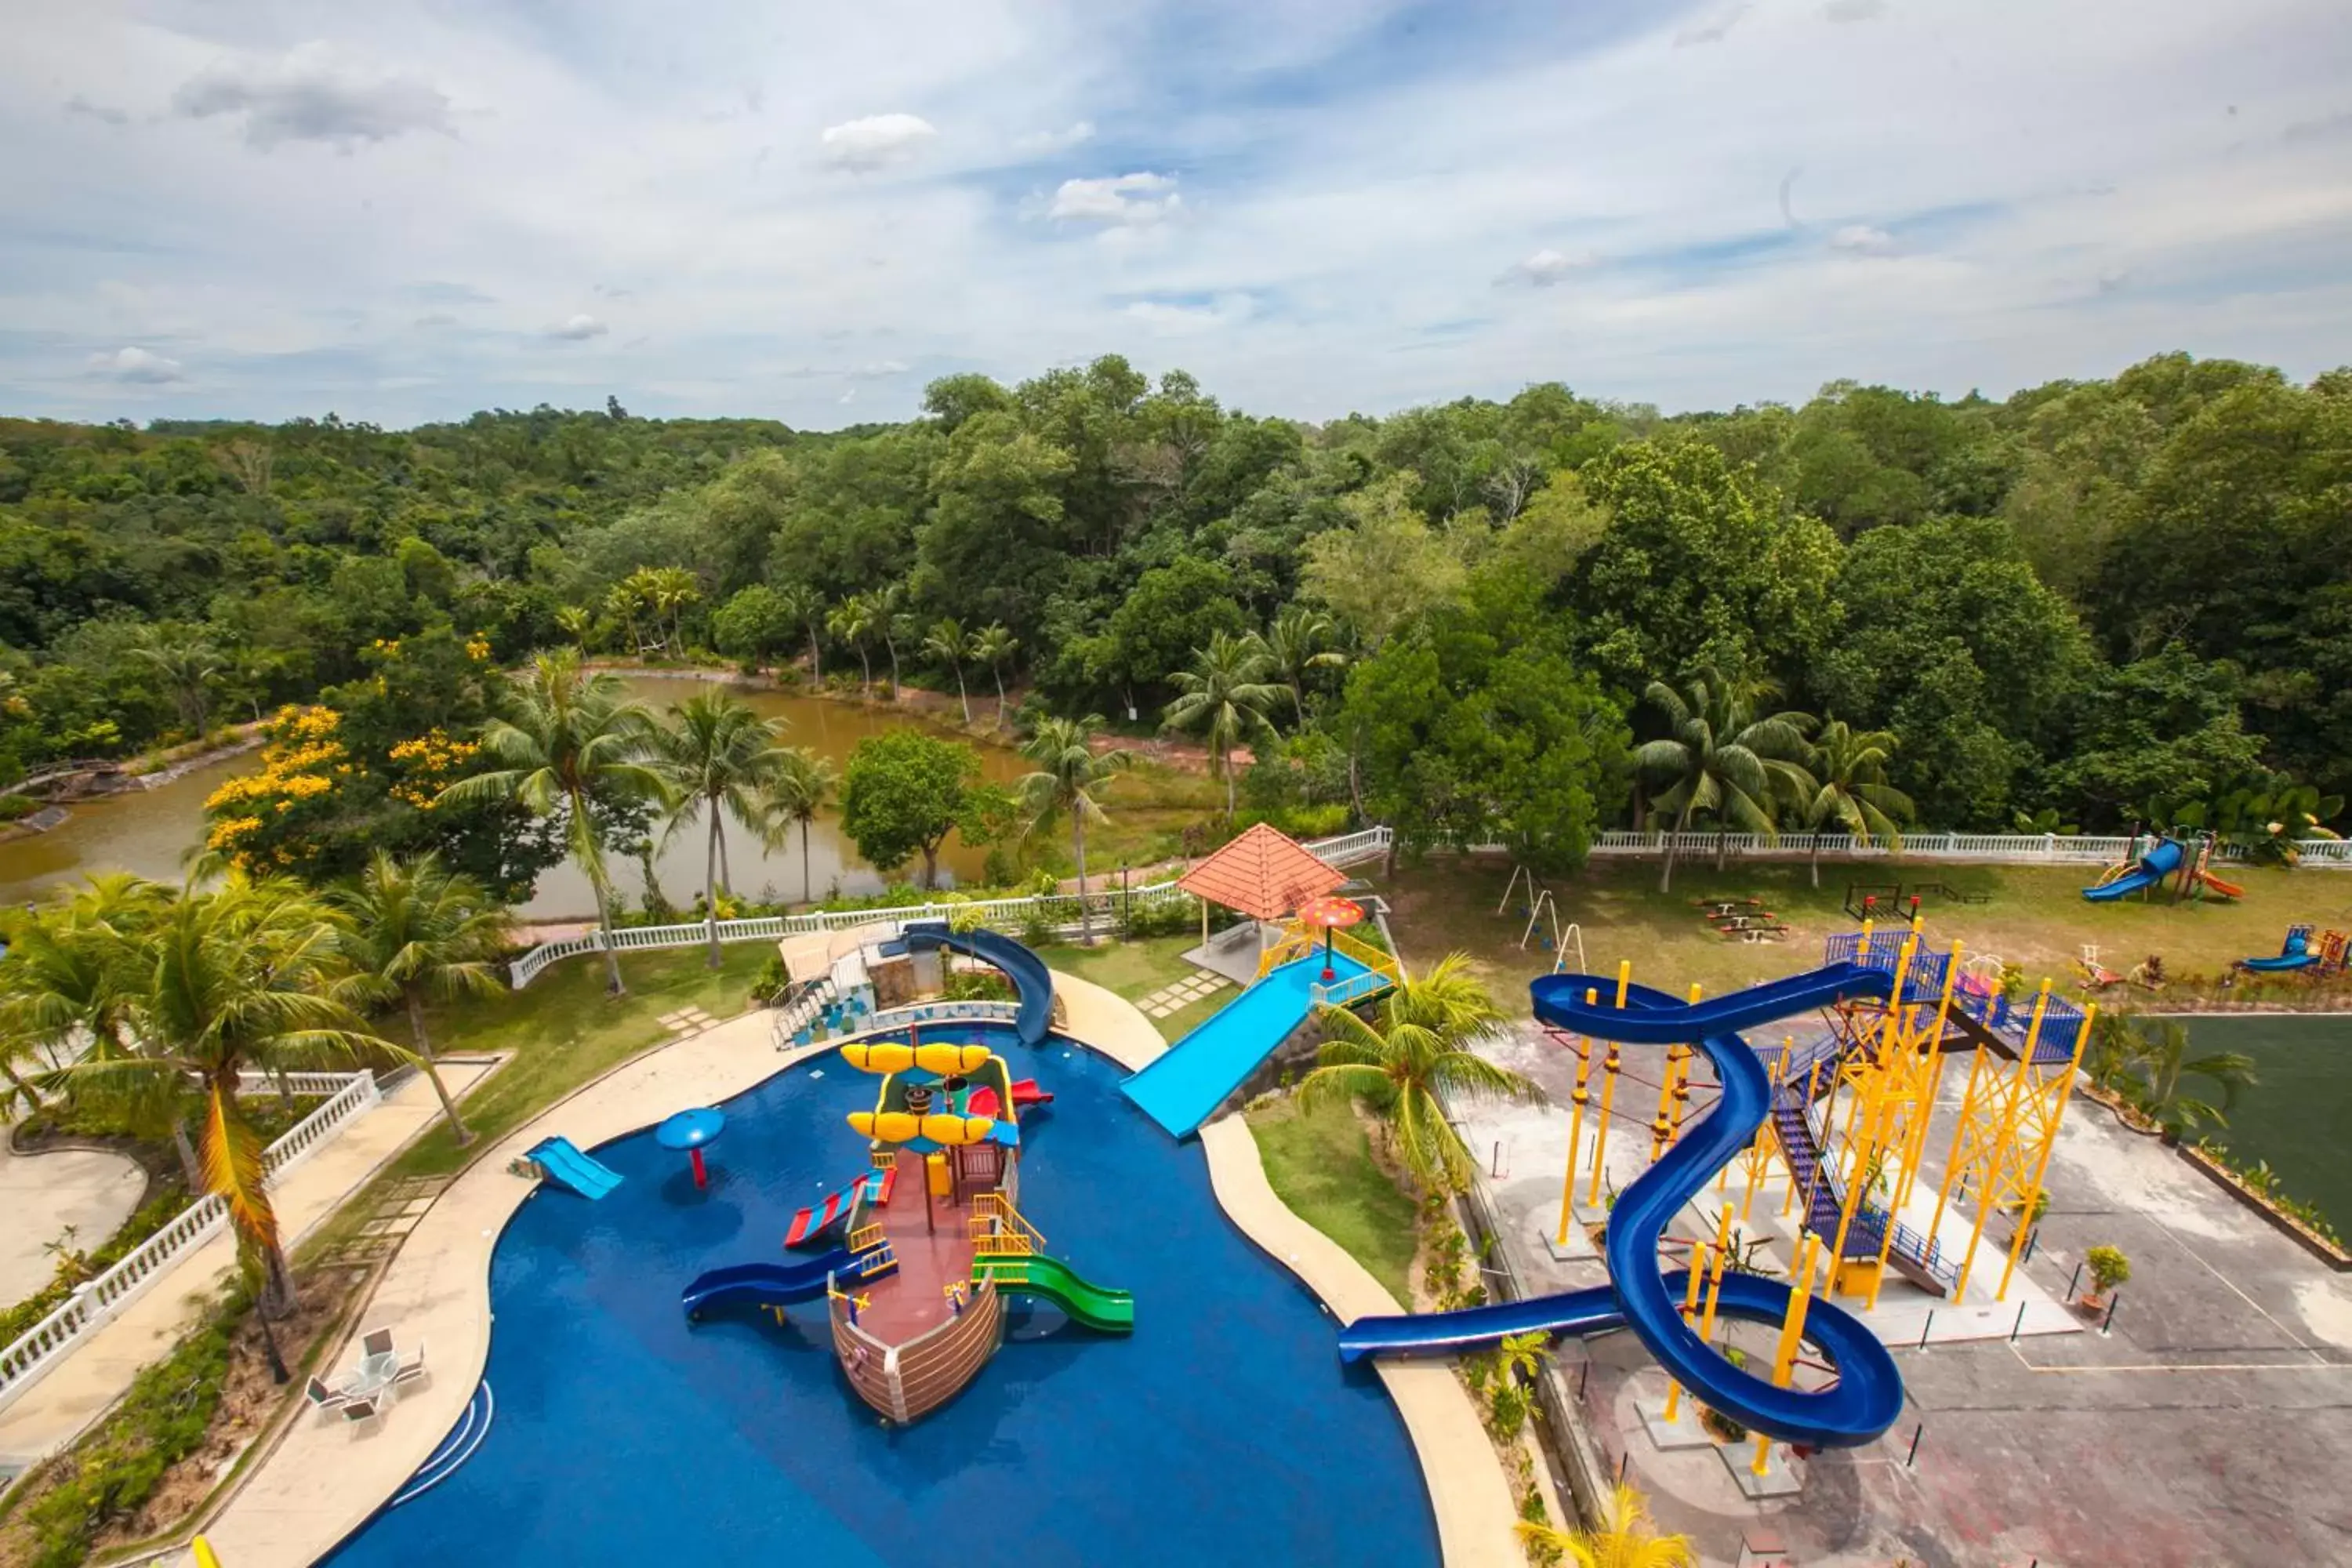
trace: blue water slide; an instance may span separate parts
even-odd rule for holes
[[[751,1263],[714,1269],[697,1277],[681,1293],[681,1307],[690,1319],[709,1307],[746,1303],[760,1306],[782,1306],[819,1299],[825,1294],[831,1275],[853,1269],[856,1257],[846,1246],[837,1246],[823,1254],[782,1263]]]
[[[2320,953],[2315,950],[2311,941],[2312,928],[2305,923],[2290,927],[2279,954],[2238,961],[2238,967],[2250,971],[2266,973],[2291,972],[2311,967],[2320,962]]]
[[[556,1136],[544,1140],[530,1151],[527,1157],[539,1165],[546,1180],[590,1200],[598,1200],[610,1194],[624,1179],[620,1174],[583,1153],[565,1137]]]
[[[1190,1136],[1277,1046],[1303,1023],[1314,1005],[1313,988],[1320,983],[1326,956],[1320,952],[1275,968],[1201,1024],[1158,1058],[1122,1084],[1122,1092],[1171,1135],[1180,1139]],[[1345,953],[1331,954],[1335,989],[1371,971]]]
[[[2181,866],[2184,851],[2182,844],[2168,838],[2158,840],[2138,862],[2118,877],[2097,887],[2083,889],[2083,896],[2091,902],[2114,902],[2154,887]]]
[[[1033,950],[1014,940],[986,930],[956,932],[944,921],[923,921],[906,924],[902,933],[910,949],[926,950],[950,948],[988,963],[1004,973],[1013,985],[1020,1001],[1015,1028],[1024,1045],[1042,1046],[1050,1029],[1053,996],[1050,970]]]
[[[1837,963],[1691,1006],[1648,987],[1629,987],[1625,1008],[1614,1007],[1614,980],[1576,975],[1543,977],[1530,985],[1537,1017],[1555,1028],[1634,1043],[1698,1043],[1722,1087],[1717,1101],[1664,1156],[1621,1193],[1610,1216],[1606,1245],[1609,1287],[1441,1314],[1359,1320],[1341,1332],[1341,1355],[1445,1353],[1524,1331],[1591,1333],[1622,1324],[1631,1328],[1653,1356],[1705,1404],[1744,1425],[1785,1441],[1831,1447],[1868,1443],[1892,1426],[1903,1405],[1902,1382],[1893,1358],[1868,1327],[1825,1299],[1810,1305],[1804,1333],[1839,1369],[1836,1384],[1816,1391],[1782,1388],[1733,1365],[1700,1338],[1679,1312],[1687,1273],[1660,1271],[1659,1243],[1677,1213],[1759,1130],[1771,1104],[1771,1085],[1763,1064],[1735,1031],[1847,998],[1887,995],[1894,977],[1885,970]],[[1717,1314],[1778,1325],[1785,1316],[1791,1292],[1780,1280],[1735,1271],[1723,1276]],[[1581,1000],[1588,989],[1602,1000],[1589,1007]]]

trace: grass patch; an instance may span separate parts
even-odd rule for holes
[[[1180,956],[1199,943],[1197,935],[1190,934],[1125,941],[1099,941],[1092,949],[1072,943],[1049,945],[1040,951],[1050,967],[1066,972],[1135,1002],[1190,974],[1192,967]]]
[[[1658,864],[1653,861],[1594,863],[1577,875],[1547,879],[1566,923],[1580,926],[1586,964],[1593,973],[1612,974],[1620,960],[1633,960],[1636,978],[1675,991],[1697,982],[1710,996],[1819,963],[1824,936],[1858,928],[1843,908],[1847,882],[1939,881],[1985,901],[1924,900],[1922,910],[1934,941],[1962,942],[1969,954],[1990,953],[2072,991],[2072,963],[2084,942],[2097,944],[2102,963],[2120,972],[2156,953],[2180,982],[2221,976],[2234,959],[2276,952],[2287,924],[2303,920],[2344,930],[2352,919],[2352,878],[2323,871],[2231,868],[2224,874],[2247,888],[2243,901],[2088,903],[2080,895],[2097,878],[2095,868],[1917,864],[1861,868],[1824,863],[1820,889],[1811,887],[1805,865],[1732,865],[1718,874],[1707,861],[1678,863],[1671,893],[1657,891]],[[1496,858],[1433,857],[1421,866],[1403,865],[1383,886],[1409,965],[1421,969],[1454,948],[1467,952],[1497,999],[1517,1012],[1526,1009],[1526,981],[1551,971],[1553,955],[1535,938],[1524,952],[1516,945],[1526,922],[1517,900],[1497,915],[1511,867]],[[1783,941],[1751,944],[1726,940],[1705,923],[1694,903],[1708,897],[1759,897],[1791,928]]]
[[[589,954],[551,966],[525,989],[436,1008],[430,1025],[437,1051],[467,1055],[511,1052],[510,1060],[459,1103],[461,1115],[481,1142],[497,1141],[575,1089],[666,1037],[659,1016],[693,1005],[719,1019],[745,1010],[750,984],[774,949],[765,943],[737,943],[725,948],[722,967],[709,971],[702,947],[622,956],[627,995],[616,1001],[606,997],[602,959]],[[463,1166],[475,1150],[458,1150],[445,1122],[437,1122],[385,1173],[390,1179],[448,1173]]]
[[[1286,1206],[1349,1252],[1402,1303],[1411,1303],[1410,1276],[1417,1242],[1415,1205],[1373,1160],[1367,1133],[1348,1105],[1334,1102],[1306,1112],[1286,1096],[1249,1109],[1245,1118],[1256,1140],[1269,1184]]]

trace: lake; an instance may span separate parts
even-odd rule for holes
[[[2289,1194],[2316,1205],[2339,1229],[2352,1228],[2352,1155],[2347,1155],[2346,1129],[2352,1126],[2352,1016],[2279,1014],[2238,1014],[2181,1017],[2190,1035],[2192,1058],[2225,1050],[2243,1052],[2256,1062],[2257,1085],[2242,1092],[2226,1131],[2212,1134],[2240,1160],[2267,1159]]]
[[[173,881],[182,875],[184,858],[202,838],[204,801],[224,780],[259,769],[259,755],[249,752],[158,787],[77,805],[68,822],[48,833],[0,843],[0,900],[26,901],[85,873],[113,869]],[[762,689],[729,688],[762,716],[783,722],[786,743],[808,746],[840,767],[859,740],[888,730],[921,724],[908,715]],[[749,897],[799,899],[803,893],[802,849],[797,831],[787,849],[772,852],[731,820],[726,829],[734,887]],[[836,883],[845,895],[878,892],[887,879],[861,861],[830,814],[813,826],[807,873],[819,897]],[[698,813],[668,843],[657,858],[657,874],[670,901],[685,909],[703,885],[704,843]],[[568,861],[545,872],[520,914],[535,919],[586,917],[594,910],[586,879]],[[632,696],[660,712],[688,699],[706,683],[682,679],[635,676],[624,681]],[[1010,747],[976,743],[985,777],[1009,783],[1028,771],[1026,763]],[[951,837],[940,858],[943,881],[978,877],[986,856]],[[617,858],[611,867],[619,893],[633,903],[643,896],[643,880],[634,859]]]

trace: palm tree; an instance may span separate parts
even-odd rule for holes
[[[699,582],[692,572],[680,566],[643,569],[639,574],[646,579],[646,596],[658,616],[667,613],[671,632],[666,646],[673,655],[683,657],[685,649],[682,627],[682,609],[701,598]]]
[[[827,628],[835,639],[849,643],[858,654],[863,670],[862,694],[870,698],[872,682],[870,658],[870,642],[876,632],[878,616],[872,596],[866,595],[854,595],[834,608],[827,617]]]
[[[877,625],[876,631],[884,640],[890,664],[894,695],[903,689],[898,643],[901,636],[913,639],[920,635],[919,624],[904,608],[906,591],[901,584],[890,584],[875,592],[872,596]]]
[[[1522,1521],[1514,1527],[1521,1542],[1559,1552],[1576,1568],[1691,1568],[1698,1562],[1685,1535],[1659,1535],[1649,1515],[1645,1501],[1637,1490],[1620,1482],[1615,1489],[1606,1521],[1597,1530],[1563,1530],[1533,1521]]]
[[[976,637],[966,632],[957,619],[949,616],[937,623],[924,642],[925,649],[934,657],[950,665],[957,681],[963,721],[968,727],[971,721],[968,697],[961,671],[961,664],[975,654]]]
[[[698,811],[707,818],[705,900],[709,967],[717,970],[723,962],[718,927],[719,892],[732,884],[725,869],[724,818],[730,814],[749,827],[760,821],[759,790],[776,767],[781,754],[777,728],[738,699],[720,691],[705,691],[669,710],[671,724],[654,731],[655,766],[668,788],[671,803],[667,829],[673,834]]]
[[[205,731],[211,684],[221,669],[222,655],[215,645],[199,633],[150,626],[142,627],[128,649],[129,655],[152,668],[162,679],[192,737],[200,739]]]
[[[807,637],[811,661],[811,679],[813,684],[822,683],[822,670],[820,635],[824,628],[827,617],[824,598],[814,587],[802,584],[792,584],[777,589],[782,613],[803,628]]]
[[[1019,647],[1019,640],[1001,623],[994,623],[975,634],[971,646],[971,656],[988,666],[994,679],[999,699],[996,721],[999,727],[1003,726],[1006,701],[1003,679],[1003,667],[1011,660]]]
[[[1688,676],[1680,690],[1664,681],[1650,681],[1643,698],[1668,718],[1671,734],[1637,746],[1633,759],[1640,773],[1673,780],[1654,799],[1654,806],[1675,814],[1661,879],[1661,892],[1669,890],[1677,837],[1698,814],[1708,814],[1717,824],[1717,862],[1721,868],[1728,826],[1774,837],[1776,812],[1782,802],[1810,797],[1814,781],[1794,759],[1802,754],[1811,717],[1797,712],[1777,712],[1759,719],[1753,716],[1753,702],[1770,689],[1759,684],[1744,689],[1709,668]]]
[[[1315,668],[1340,667],[1346,662],[1346,656],[1327,647],[1335,634],[1335,624],[1329,616],[1304,605],[1292,605],[1276,616],[1260,642],[1273,671],[1287,688],[1296,717],[1304,720],[1304,687],[1308,673]]]
[[[783,848],[795,824],[800,828],[803,864],[803,903],[811,898],[810,833],[812,825],[833,796],[839,778],[832,763],[807,748],[782,748],[773,772],[765,783],[761,805],[764,837],[772,848]]]
[[[637,628],[637,616],[641,607],[635,577],[614,585],[607,593],[604,606],[607,614],[623,622],[627,632],[632,653],[642,655],[645,645]]]
[[[67,1071],[103,1082],[153,1077],[195,1083],[204,1100],[201,1163],[206,1189],[225,1199],[242,1251],[259,1268],[263,1316],[283,1319],[294,1307],[294,1289],[267,1183],[262,1140],[243,1110],[238,1089],[245,1072],[379,1051],[406,1062],[411,1054],[373,1035],[334,991],[344,973],[341,923],[332,910],[304,889],[284,880],[253,882],[234,875],[215,892],[179,895],[143,940],[141,964],[124,974],[135,1053],[79,1063]]]
[[[1131,763],[1131,753],[1120,748],[1097,753],[1090,742],[1105,722],[1098,714],[1075,720],[1056,717],[1045,717],[1020,750],[1039,766],[1018,783],[1034,832],[1066,812],[1070,819],[1077,876],[1082,945],[1092,945],[1091,918],[1087,900],[1086,828],[1106,817],[1095,792]]]
[[[558,628],[571,637],[584,659],[588,650],[587,645],[593,624],[593,615],[584,606],[566,605],[556,610],[553,618]]]
[[[1475,1164],[1447,1117],[1443,1095],[1536,1100],[1542,1093],[1532,1082],[1475,1054],[1472,1046],[1505,1034],[1503,1015],[1469,971],[1470,958],[1458,951],[1448,955],[1419,980],[1394,986],[1381,1005],[1377,1021],[1368,1021],[1343,1006],[1321,1005],[1317,1012],[1328,1038],[1318,1054],[1318,1066],[1300,1082],[1300,1104],[1309,1107],[1334,1098],[1359,1100],[1381,1120],[1406,1169],[1426,1194],[1451,1194],[1467,1186]]]
[[[617,997],[625,991],[613,942],[612,887],[597,818],[598,802],[663,798],[663,779],[645,762],[651,722],[644,709],[627,700],[618,679],[608,673],[583,673],[576,652],[565,650],[540,654],[517,700],[514,718],[490,720],[480,733],[481,751],[504,765],[452,784],[436,798],[461,803],[512,799],[538,816],[562,813],[571,858],[579,864],[594,891],[607,963],[609,993]]]
[[[1268,711],[1282,700],[1286,689],[1266,679],[1271,666],[1266,653],[1250,639],[1217,631],[1205,649],[1197,649],[1194,669],[1175,672],[1172,678],[1181,694],[1163,710],[1166,729],[1204,732],[1213,772],[1224,779],[1229,821],[1235,813],[1235,786],[1229,754],[1239,742],[1272,732]]]
[[[380,1005],[397,1001],[406,1014],[416,1058],[434,1089],[459,1148],[473,1141],[437,1071],[424,1010],[428,994],[449,998],[496,994],[504,988],[496,961],[509,941],[512,922],[477,880],[445,870],[435,853],[405,864],[379,849],[355,882],[330,895],[350,922],[341,944],[358,973],[347,987]]]
[[[1916,810],[1911,798],[1887,783],[1885,768],[1898,742],[1893,733],[1881,731],[1854,731],[1843,720],[1825,721],[1811,749],[1810,770],[1815,788],[1804,809],[1807,826],[1815,835],[1811,860],[1811,885],[1819,887],[1820,831],[1834,822],[1864,845],[1882,840],[1892,853],[1900,855],[1902,846],[1897,819],[1908,819]]]
[[[2139,1105],[2173,1140],[2201,1124],[2223,1126],[2241,1089],[2257,1085],[2254,1059],[2242,1053],[2225,1051],[2190,1058],[2189,1029],[2177,1021],[2158,1022],[2151,1034],[2145,1021],[2131,1032],[2135,1039],[2127,1046],[2130,1069],[2139,1077],[2142,1087],[2135,1098]],[[2220,1105],[2181,1092],[2181,1079],[2191,1075],[2213,1082],[2221,1090]]]

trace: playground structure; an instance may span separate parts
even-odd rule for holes
[[[1729,940],[1754,942],[1782,940],[1792,929],[1759,898],[1744,897],[1694,900],[1694,904],[1714,930]]]
[[[2315,978],[2343,973],[2352,953],[2352,937],[2336,931],[2315,931],[2313,924],[2298,922],[2290,926],[2278,954],[2237,960],[2234,968],[2259,973],[2304,973]]]
[[[1003,1344],[1006,1297],[1044,1300],[1083,1327],[1111,1334],[1132,1331],[1135,1306],[1128,1293],[1092,1283],[1045,1250],[1045,1237],[1017,1207],[1023,1115],[1053,1100],[1033,1078],[1016,1078],[990,1038],[969,1026],[937,1024],[867,1035],[839,1046],[843,1064],[878,1079],[872,1108],[847,1112],[846,1124],[865,1141],[868,1169],[793,1217],[782,1245],[808,1250],[782,1263],[752,1262],[709,1271],[686,1286],[680,1302],[690,1321],[719,1308],[753,1306],[782,1319],[786,1306],[824,1300],[832,1342],[845,1378],[863,1401],[893,1424],[907,1425],[945,1404],[976,1377]],[[1022,996],[1013,1033],[1023,1045],[1043,1045],[1052,1004],[1050,971],[1026,947],[990,932],[956,933],[940,926],[907,928],[907,942],[970,951],[1007,972]]]
[[[2106,866],[2098,883],[2084,890],[2084,897],[2093,902],[2110,902],[2155,891],[2171,879],[2173,902],[2210,897],[2231,901],[2243,898],[2245,889],[2213,874],[2210,868],[2219,843],[2211,832],[2196,834],[2179,830],[2168,836],[2152,835],[2145,854],[2138,851],[2141,836],[2136,833],[2131,841],[2134,849],[2122,860]]]
[[[621,1184],[623,1177],[579,1150],[567,1137],[556,1136],[542,1141],[515,1163],[518,1170],[587,1199],[599,1201]]]
[[[1850,917],[1874,924],[1885,921],[1919,920],[1927,900],[1977,906],[1990,902],[1990,894],[1964,890],[1940,880],[1898,882],[1850,882],[1845,886],[1843,908]]]
[[[1525,921],[1517,946],[1524,952],[1529,941],[1541,935],[1544,950],[1554,954],[1553,973],[1564,972],[1572,943],[1578,970],[1588,967],[1580,923],[1561,921],[1556,898],[1550,890],[1541,886],[1529,868],[1515,865],[1496,912],[1499,916],[1510,909],[1515,894],[1520,899],[1517,912]]]
[[[1602,1226],[1608,1286],[1450,1313],[1359,1321],[1341,1332],[1341,1355],[1443,1353],[1529,1331],[1591,1333],[1628,1326],[1672,1377],[1662,1423],[1675,1426],[1683,1391],[1760,1436],[1750,1474],[1766,1475],[1770,1438],[1819,1447],[1866,1443],[1885,1430],[1901,1408],[1901,1379],[1870,1321],[1891,1275],[1934,1300],[2006,1300],[2031,1230],[2021,1223],[1996,1252],[1984,1247],[1987,1221],[1995,1209],[2033,1212],[2095,1015],[2039,990],[2021,999],[1911,925],[1830,937],[1820,968],[1704,1003],[1633,984],[1629,963],[1613,978],[1555,974],[1532,983],[1533,1011],[1553,1040],[1577,1054],[1559,1239],[1584,1216]],[[1598,1202],[1623,1044],[1667,1047],[1647,1165],[1603,1211]],[[1784,1180],[1780,1208],[1792,1255],[1787,1281],[1758,1274],[1744,1236],[1769,1173]],[[1966,1056],[1968,1075],[1939,1182],[1920,1181],[1947,1058]],[[1716,1349],[1717,1326],[1733,1319],[1777,1325],[1780,1334],[1769,1370],[1749,1373]],[[1818,1011],[1822,1022],[1811,1037],[1750,1046],[1741,1032]],[[1685,1125],[1694,1055],[1706,1056],[1721,1088],[1714,1105]],[[1795,1385],[1807,1342],[1825,1353],[1836,1380],[1823,1387]],[[1600,1106],[1587,1177],[1584,1129],[1597,1094]],[[1687,1204],[1694,1217],[1670,1235]]]

